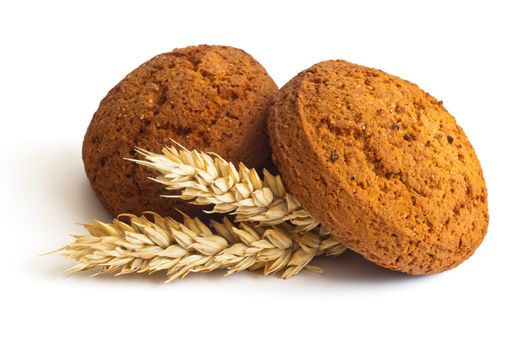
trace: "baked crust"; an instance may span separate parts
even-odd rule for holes
[[[204,208],[189,205],[171,198],[164,198],[159,195],[167,192],[158,184],[147,178],[158,175],[153,171],[128,161],[123,158],[140,158],[133,148],[140,147],[157,153],[173,139],[188,148],[215,152],[232,162],[243,162],[251,167],[262,167],[271,156],[266,130],[267,108],[272,95],[277,91],[277,87],[264,68],[252,57],[242,50],[225,46],[211,46],[203,45],[189,47],[158,55],[135,69],[113,88],[101,102],[86,132],[82,152],[86,173],[95,192],[102,203],[114,216],[123,213],[141,214],[144,210],[151,210],[163,215],[176,215],[175,207],[195,216]]]
[[[339,60],[321,62],[302,72],[285,85],[275,97],[269,113],[268,126],[274,160],[289,189],[313,216],[317,219],[340,241],[369,260],[387,268],[411,274],[431,274],[453,268],[472,255],[484,238],[488,224],[487,190],[479,161],[465,133],[439,101],[409,82],[381,71]]]

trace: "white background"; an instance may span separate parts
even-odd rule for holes
[[[365,349],[456,348],[525,349],[524,264],[524,171],[525,95],[524,13],[518,2],[395,2],[337,3],[324,0],[317,2],[175,2],[103,2],[3,1],[0,6],[0,74],[1,226],[0,349],[56,348],[61,349],[158,348],[261,349],[334,348]],[[85,273],[66,278],[64,271],[73,263],[58,256],[38,256],[71,241],[69,234],[85,232],[74,223],[109,218],[93,196],[84,173],[81,158],[81,142],[87,126],[103,95],[127,73],[154,55],[179,47],[204,43],[241,47],[262,63],[280,86],[298,72],[321,60],[340,58],[380,69],[413,81],[441,100],[466,131],[482,163],[489,191],[491,223],[485,241],[473,257],[456,269],[436,276],[415,278],[383,270],[350,253],[337,258],[316,261],[327,270],[322,276],[304,272],[289,281],[247,273],[224,278],[220,273],[196,276],[168,285],[161,284],[162,277],[89,277]]]

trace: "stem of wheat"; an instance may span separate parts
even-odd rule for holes
[[[180,191],[180,193],[169,197],[175,197],[199,205],[213,205],[212,213],[232,213],[238,222],[253,222],[266,226],[272,226],[287,222],[291,223],[297,231],[307,232],[318,226],[319,222],[310,215],[301,205],[295,197],[286,191],[283,181],[279,175],[274,175],[263,169],[263,179],[260,178],[256,170],[248,168],[241,162],[238,170],[234,165],[215,154],[202,152],[195,150],[190,151],[177,143],[176,146],[166,147],[162,150],[162,154],[158,154],[141,149],[136,149],[144,158],[143,160],[129,159],[136,163],[157,170],[160,175],[152,179],[166,186],[166,189]]]
[[[191,218],[184,213],[182,222],[150,212],[151,219],[145,216],[124,215],[129,218],[130,225],[117,218],[111,223],[104,223],[97,221],[93,224],[84,225],[90,234],[75,236],[75,241],[58,250],[64,256],[79,262],[68,271],[75,272],[100,268],[99,272],[118,272],[118,274],[139,273],[152,273],[165,270],[168,277],[167,282],[183,278],[191,272],[208,272],[219,269],[227,269],[227,275],[245,270],[263,269],[265,275],[284,270],[282,277],[287,278],[295,275],[304,268],[314,272],[323,272],[320,268],[309,265],[314,256],[323,254],[331,256],[341,254],[345,248],[328,235],[317,232],[308,232],[301,234],[289,230],[289,225],[285,224],[275,227],[256,227],[247,223],[241,223],[238,227],[225,218],[222,222],[212,221],[209,228],[197,218]]]

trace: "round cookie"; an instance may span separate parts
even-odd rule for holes
[[[487,230],[488,218],[487,191],[478,159],[464,132],[439,101],[409,82],[381,71],[339,60],[322,62],[302,72],[286,84],[274,98],[269,114],[268,123],[271,147],[278,168],[290,190],[313,216],[340,241],[369,260],[387,268],[415,275],[436,273],[455,267],[470,256],[481,243]]]
[[[272,96],[277,90],[277,86],[262,66],[246,52],[232,47],[203,45],[179,49],[158,55],[135,69],[113,88],[101,102],[86,132],[82,152],[86,173],[95,192],[102,203],[112,214],[129,213],[139,214],[146,210],[151,210],[163,215],[176,215],[175,207],[195,216],[204,208],[190,205],[172,198],[163,198],[160,194],[169,194],[162,186],[147,178],[158,175],[153,171],[123,158],[141,158],[135,151],[135,146],[159,153],[164,145],[172,145],[170,138],[189,148],[216,152],[226,159],[235,163],[241,161],[251,167],[260,167],[271,157],[266,128],[267,108]]]

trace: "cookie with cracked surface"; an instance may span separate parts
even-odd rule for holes
[[[175,215],[177,208],[195,216],[204,208],[189,205],[172,198],[164,198],[159,195],[168,193],[158,184],[147,178],[157,175],[154,171],[128,161],[123,158],[140,158],[133,148],[138,147],[159,153],[163,146],[171,144],[170,138],[189,148],[216,152],[231,162],[243,162],[251,167],[261,167],[271,156],[266,130],[267,107],[273,94],[277,91],[277,86],[262,66],[251,56],[242,50],[230,47],[201,45],[183,48],[158,55],[132,71],[106,95],[93,117],[85,135],[82,152],[86,173],[95,192],[102,203],[112,214],[129,213],[139,214],[148,209],[163,215]]]
[[[439,101],[423,91],[416,85],[387,73],[340,60],[319,63],[302,72],[286,84],[274,98],[268,118],[268,127],[274,159],[281,174],[290,190],[313,216],[319,220],[337,239],[366,258],[384,267],[415,275],[437,273],[454,267],[472,255],[485,236],[488,224],[487,191],[479,161],[465,133]]]

